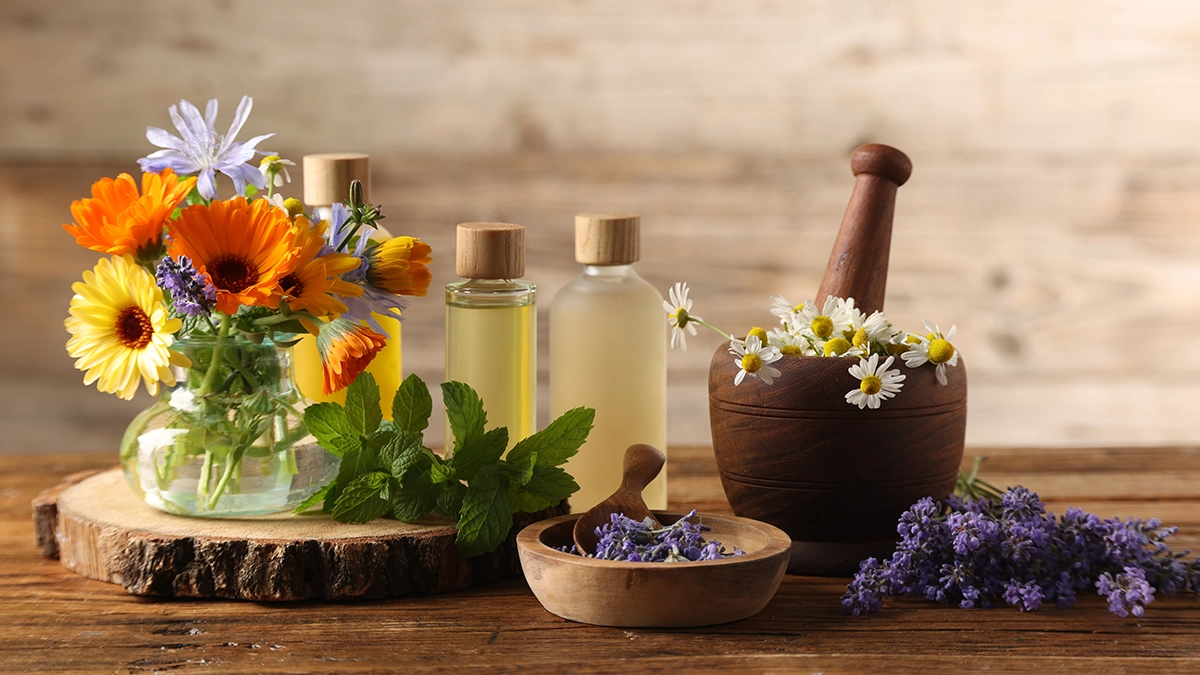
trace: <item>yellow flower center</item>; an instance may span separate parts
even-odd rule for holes
[[[877,375],[869,375],[861,380],[860,388],[863,393],[867,395],[874,395],[879,393],[882,389],[882,381]]]
[[[860,327],[853,335],[851,342],[853,346],[860,347],[868,342],[868,337],[865,328]]]
[[[139,350],[149,344],[153,336],[153,326],[147,314],[139,307],[135,305],[126,308],[117,315],[114,328],[116,339],[126,348],[132,350]]]
[[[295,198],[286,198],[283,203],[284,208],[288,211],[289,217],[294,218],[304,213],[304,206],[302,202]]]
[[[926,335],[926,339],[930,341],[932,341],[939,338],[937,337],[940,337],[936,334],[931,332]]]
[[[801,303],[797,305],[793,308],[793,312],[799,313],[804,309],[805,305],[805,303]]]
[[[932,340],[929,346],[929,357],[930,361],[936,364],[940,364],[948,362],[955,355],[955,349],[949,341],[940,338]]]
[[[263,158],[260,162],[260,167],[269,165],[269,164],[280,161],[281,157],[277,155],[270,155]]]
[[[889,343],[885,345],[885,350],[889,355],[896,356],[908,351],[911,348],[906,344],[895,344]]]
[[[851,347],[851,343],[844,338],[838,337],[827,341],[824,345],[824,356],[838,355],[839,356],[845,354]]]
[[[803,353],[800,347],[796,345],[785,345],[780,349],[780,353],[784,355],[802,355]]]
[[[818,337],[824,339],[832,335],[834,329],[834,325],[831,319],[823,314],[814,318],[811,322],[810,326],[814,334]]]
[[[747,353],[741,360],[741,365],[742,369],[749,373],[756,373],[762,366],[762,360],[756,353]]]
[[[747,334],[747,338],[754,336],[759,338],[761,344],[767,344],[767,334],[764,328],[756,326],[751,328]]]
[[[905,338],[905,342],[909,344],[917,344],[921,342],[920,337],[914,334],[910,334]]]

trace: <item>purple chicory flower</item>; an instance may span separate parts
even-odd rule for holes
[[[211,283],[207,276],[197,271],[187,256],[181,256],[178,261],[166,256],[158,265],[155,276],[159,286],[170,293],[172,302],[177,312],[184,315],[196,316],[210,314],[216,302],[216,289]]]
[[[350,212],[345,204],[339,202],[332,205],[329,225],[325,232],[326,244],[321,255],[336,252],[348,253],[360,259],[359,267],[342,275],[342,280],[362,287],[364,292],[361,296],[343,296],[341,299],[348,309],[341,316],[354,322],[364,322],[380,333],[386,332],[376,319],[375,314],[391,317],[403,321],[403,313],[408,307],[408,300],[404,297],[373,286],[367,280],[368,263],[366,251],[371,236],[377,229],[365,223],[355,232],[353,223],[349,220]],[[355,236],[354,242],[347,240]]]
[[[181,136],[177,136],[157,127],[147,127],[146,137],[151,143],[163,149],[154,152],[139,160],[142,171],[156,173],[170,167],[178,175],[198,174],[197,188],[200,194],[208,200],[217,197],[215,175],[218,171],[232,178],[236,195],[244,195],[247,183],[261,189],[265,186],[265,178],[258,168],[249,164],[256,152],[266,155],[274,153],[256,150],[257,144],[275,134],[259,135],[244,143],[235,142],[234,138],[241,129],[252,108],[252,97],[243,96],[227,133],[223,136],[217,133],[215,128],[218,106],[217,99],[209,99],[203,119],[196,107],[185,99],[178,106],[172,105],[169,110],[172,121]]]

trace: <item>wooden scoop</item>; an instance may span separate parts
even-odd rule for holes
[[[663,452],[649,445],[636,444],[629,447],[625,452],[622,484],[612,495],[580,516],[573,527],[573,540],[581,553],[595,553],[599,539],[594,530],[610,522],[611,514],[618,513],[632,519],[640,521],[653,516],[645,503],[641,493],[645,488],[660,472],[666,460]]]

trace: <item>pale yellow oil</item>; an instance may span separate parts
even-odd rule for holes
[[[646,443],[666,452],[667,375],[666,370],[666,319],[659,292],[626,266],[592,267],[557,293],[550,314],[550,412],[552,418],[581,405],[596,409],[594,428],[582,449],[564,466],[581,488],[569,501],[573,512],[583,512],[611,495],[621,483],[624,452],[629,445]],[[651,509],[667,508],[666,467],[642,494]]]
[[[373,316],[385,330],[388,341],[364,371],[373,375],[380,389],[381,403],[385,418],[392,419],[392,402],[402,380],[402,357],[401,322],[395,318],[374,314]],[[345,389],[328,396],[323,394],[323,380],[321,360],[316,345],[316,337],[306,335],[293,349],[297,385],[306,399],[315,402],[333,402],[345,404]]]
[[[509,447],[536,431],[536,401],[537,379],[536,352],[536,309],[531,292],[527,298],[511,299],[522,304],[513,306],[504,299],[462,297],[447,289],[445,380],[463,382],[473,387],[483,400],[488,419],[487,428],[508,427]],[[445,448],[453,449],[453,437],[447,423],[445,437]]]

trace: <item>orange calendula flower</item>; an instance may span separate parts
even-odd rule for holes
[[[381,242],[368,250],[367,255],[368,264],[367,281],[372,286],[400,295],[425,296],[432,279],[432,273],[427,267],[431,262],[431,247],[417,238],[402,236]]]
[[[362,287],[343,280],[338,276],[358,268],[361,262],[359,258],[350,254],[336,253],[320,256],[320,252],[325,244],[323,234],[327,224],[324,220],[314,225],[303,215],[296,215],[294,222],[295,234],[294,245],[298,253],[294,270],[280,280],[280,288],[291,310],[305,310],[318,317],[335,316],[347,312],[346,305],[335,296],[360,296],[364,292]]]
[[[92,185],[92,197],[74,201],[70,207],[76,224],[63,224],[64,229],[74,237],[78,243],[88,249],[115,255],[133,254],[141,258],[154,258],[161,253],[163,228],[166,221],[195,185],[196,177],[179,180],[172,170],[168,168],[159,173],[145,173],[142,177],[141,193],[133,178],[124,172],[115,179],[105,178]]]
[[[363,325],[344,319],[335,319],[322,326],[317,341],[318,351],[322,359],[323,373],[323,394],[327,396],[343,389],[357,378],[385,345],[386,337]]]
[[[277,308],[281,296],[280,281],[294,270],[299,251],[294,247],[295,231],[286,212],[261,199],[248,203],[243,196],[224,201],[216,200],[207,206],[197,205],[183,209],[180,218],[169,225],[170,243],[169,251],[172,258],[188,257],[198,271],[206,274],[217,291],[216,310],[228,314],[234,314],[240,305],[258,305]]]

